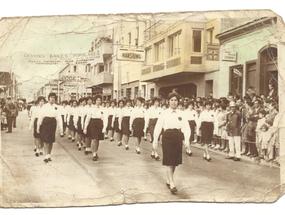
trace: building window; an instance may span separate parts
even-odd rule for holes
[[[141,96],[146,97],[146,85],[142,85],[142,91],[143,95]]]
[[[127,88],[126,91],[126,96],[127,98],[131,98],[131,88]]]
[[[159,41],[160,42],[154,44],[155,50],[155,62],[163,61],[164,59],[164,46],[165,42],[166,41],[163,40]]]
[[[73,68],[74,74],[76,72],[77,66],[75,64]]]
[[[99,73],[103,72],[104,70],[104,65],[99,65]]]
[[[124,89],[121,89],[121,97],[124,97]]]
[[[153,48],[149,47],[145,49],[145,59],[146,65],[147,65],[151,64],[152,54],[152,49]]]
[[[150,97],[151,99],[154,98],[155,89],[153,88],[151,88],[150,91]]]
[[[233,95],[237,95],[242,96],[243,80],[243,65],[236,65],[231,67],[230,68],[229,86],[230,93],[229,91],[229,93]]]
[[[130,47],[131,44],[131,32],[129,32],[128,35],[128,43]]]
[[[176,56],[180,54],[180,45],[181,31],[179,31],[169,36],[168,39],[169,55],[169,57]]]
[[[193,30],[193,51],[196,52],[201,52],[202,40],[202,31],[200,30]]]
[[[109,69],[109,73],[112,74],[113,74],[112,67],[112,62],[113,61],[109,62],[109,67],[108,65]]]
[[[137,36],[135,40],[135,46],[138,46],[139,40],[139,26],[136,27],[136,32]]]
[[[138,96],[139,92],[139,87],[135,87],[134,92],[134,96],[136,99],[139,95]]]
[[[209,44],[213,44],[213,34],[214,28],[209,28],[211,29],[207,29],[207,43]]]

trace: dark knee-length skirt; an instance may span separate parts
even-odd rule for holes
[[[33,126],[34,124],[33,134],[34,138],[40,138],[40,133],[37,133],[37,128],[38,118],[35,118],[34,121]]]
[[[75,131],[76,129],[75,128],[74,121],[74,117],[72,114],[69,119],[69,126],[68,127],[71,131]]]
[[[119,122],[118,117],[115,117],[114,124],[114,128],[115,132],[120,133],[121,131],[119,128]]]
[[[104,134],[102,133],[103,125],[103,121],[100,119],[91,118],[91,119],[88,126],[87,127],[87,137],[89,137],[91,139],[99,140],[103,140],[104,138]]]
[[[67,124],[64,118],[66,117],[63,115],[61,115],[62,122],[63,128],[64,133],[66,130]]]
[[[55,118],[53,117],[44,117],[44,118],[41,125],[40,130],[40,137],[43,142],[48,143],[54,143],[55,141],[55,135],[57,123]]]
[[[196,123],[194,120],[190,120],[189,122],[188,120],[189,124],[191,133],[190,137],[190,141],[194,141],[194,135],[195,131]]]
[[[121,128],[122,130],[122,134],[125,135],[130,135],[130,129],[129,131],[130,123],[130,117],[128,116],[126,116],[122,118]]]
[[[182,132],[180,130],[176,129],[168,129],[164,131],[162,135],[162,149],[163,155],[162,164],[166,166],[177,166],[180,164],[182,164],[182,142],[184,137]]]
[[[106,130],[109,131],[109,130],[113,130],[112,121],[113,115],[109,115],[108,118],[108,122]]]
[[[77,126],[77,130],[78,134],[81,134],[82,136],[83,132],[83,127],[81,121],[81,116],[78,117]]]
[[[201,125],[201,142],[206,144],[210,144],[213,138],[214,125],[213,122],[202,122]]]
[[[144,118],[135,118],[133,122],[132,129],[133,127],[133,136],[136,137],[143,137],[144,135],[144,130],[145,122]]]
[[[153,138],[155,126],[157,122],[158,119],[156,118],[151,118],[149,121],[148,130],[149,135],[150,133],[151,138],[151,142],[153,142],[153,140],[154,136]]]

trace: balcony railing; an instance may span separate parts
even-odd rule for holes
[[[114,83],[113,82],[113,75],[108,72],[104,71],[105,72],[98,73],[94,76],[92,78],[92,84],[96,86],[110,84]]]

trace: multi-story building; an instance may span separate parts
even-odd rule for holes
[[[91,96],[91,89],[87,87],[89,83],[87,77],[88,73],[87,73],[85,64],[68,64],[62,69],[61,69],[58,75],[60,88],[61,90],[58,95],[59,99],[59,101],[75,99],[78,99],[82,97]]]
[[[100,94],[103,96],[103,100],[109,100],[112,98],[113,84],[113,67],[112,63],[113,47],[113,43],[111,37],[100,37],[92,42],[91,52],[95,52],[96,56],[93,62],[89,62],[86,66],[86,70],[87,76],[90,81],[90,83],[88,87],[92,89],[92,95]]]
[[[270,82],[277,88],[280,75],[278,69],[280,63],[281,65],[282,58],[279,53],[285,48],[282,45],[281,35],[285,33],[280,31],[284,28],[281,25],[281,21],[276,17],[263,17],[261,18],[255,19],[242,25],[227,30],[217,35],[221,45],[220,54],[220,70],[218,82],[218,90],[221,95],[231,94],[244,96],[249,87],[253,88],[257,94],[267,95],[269,90],[268,86]],[[223,84],[226,79],[227,84]]]
[[[154,83],[153,87],[149,88],[148,93],[151,97],[156,96],[166,97],[170,91],[174,88],[183,96],[191,97],[202,96],[206,96],[211,93],[215,93],[216,84],[213,83],[219,70],[219,45],[218,41],[214,36],[220,32],[221,22],[219,19],[209,20],[192,22],[183,20],[172,24],[168,24],[163,22],[158,22],[146,29],[145,34],[145,50],[146,60],[141,72],[143,81]]]
[[[35,99],[39,96],[44,96],[47,100],[49,93],[56,93],[58,95],[63,92],[63,88],[61,87],[58,79],[55,79],[51,80],[45,84],[38,90],[36,94],[36,98]]]
[[[142,20],[138,20],[136,21],[122,21],[117,23],[114,29],[114,43],[113,66],[114,77],[113,88],[113,92],[114,98],[118,99],[123,98],[129,98],[133,99],[139,96],[145,96],[144,84],[141,80],[141,68],[145,59],[144,49],[143,46],[144,40],[143,33],[146,26],[146,22]]]

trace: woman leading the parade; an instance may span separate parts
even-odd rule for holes
[[[190,135],[190,131],[188,122],[185,116],[181,110],[178,110],[178,104],[180,97],[177,93],[174,92],[169,94],[168,98],[169,104],[169,108],[160,115],[155,127],[153,144],[157,147],[158,139],[163,129],[162,138],[162,148],[163,156],[162,163],[166,168],[166,185],[170,190],[172,194],[177,194],[177,189],[174,182],[174,174],[175,170],[178,165],[182,164],[182,151],[183,141],[185,141],[185,145],[189,145]]]
[[[55,141],[55,136],[57,125],[59,126],[59,130],[62,132],[63,130],[62,125],[62,121],[60,113],[57,104],[56,106],[56,101],[57,97],[55,93],[50,93],[48,96],[48,103],[44,105],[43,106],[40,112],[39,117],[37,128],[37,133],[41,134],[40,135],[41,141],[43,142],[44,146],[45,157],[44,162],[47,163],[53,160],[51,158],[51,153],[53,145]]]

